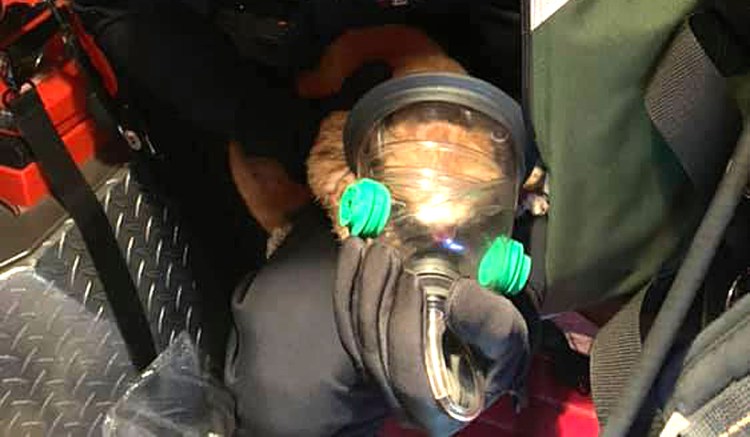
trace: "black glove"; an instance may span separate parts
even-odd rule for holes
[[[337,327],[344,347],[362,373],[377,382],[391,406],[406,420],[429,431],[431,435],[450,435],[466,424],[453,419],[447,415],[433,398],[424,361],[423,316],[426,307],[425,297],[414,273],[403,269],[399,254],[392,248],[377,242],[369,246],[360,239],[350,238],[344,244],[339,256],[338,272],[334,304]],[[473,280],[459,279],[454,285],[446,304],[447,327],[460,341],[469,346],[477,357],[483,376],[480,383],[484,390],[487,407],[503,393],[517,391],[521,385],[529,356],[528,331],[523,317],[509,300],[483,289]]]

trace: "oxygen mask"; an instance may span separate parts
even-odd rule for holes
[[[453,282],[460,277],[473,277],[484,287],[506,295],[516,294],[523,289],[530,273],[531,263],[521,244],[511,239],[523,167],[522,146],[525,140],[520,108],[511,98],[490,84],[471,77],[448,74],[421,74],[388,81],[366,94],[353,109],[346,126],[344,142],[348,163],[358,178],[343,194],[339,212],[340,225],[347,226],[353,236],[379,238],[399,250],[405,260],[405,266],[416,274],[427,303],[423,327],[425,363],[434,398],[452,418],[467,421],[477,416],[484,406],[482,379],[468,349],[457,342],[447,329],[444,310]]]

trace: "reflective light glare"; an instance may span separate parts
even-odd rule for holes
[[[466,203],[457,201],[448,201],[447,196],[443,194],[436,194],[427,202],[417,207],[414,214],[416,219],[428,226],[439,225],[445,226],[456,225],[464,221],[468,217],[469,207]]]
[[[464,246],[454,241],[453,239],[448,238],[443,241],[443,247],[455,252],[462,252],[466,249],[465,248]]]
[[[419,207],[415,215],[418,220],[427,225],[436,224],[450,224],[455,222],[455,214],[451,205],[443,203],[444,204],[430,204]]]
[[[426,179],[420,179],[419,182],[419,187],[423,190],[431,190],[433,186],[433,181],[434,180],[425,178]]]

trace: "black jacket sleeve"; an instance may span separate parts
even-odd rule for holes
[[[338,255],[338,247],[325,214],[311,206],[297,217],[294,229],[268,263],[247,283],[238,288],[232,303],[235,325],[235,331],[229,343],[225,381],[236,398],[240,435],[258,436],[351,436],[376,435],[388,413],[388,407],[378,388],[364,380],[343,346],[335,322],[332,296],[335,280]]]

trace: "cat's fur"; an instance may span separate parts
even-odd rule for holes
[[[360,66],[370,61],[383,61],[391,67],[393,77],[401,77],[411,74],[430,72],[448,72],[458,74],[467,74],[466,70],[457,62],[446,55],[440,47],[422,32],[417,29],[396,25],[349,31],[331,45],[323,57],[318,71],[301,76],[297,87],[302,95],[318,97],[327,93],[338,91],[344,80]],[[332,221],[335,234],[342,239],[348,236],[347,229],[339,226],[336,217],[339,200],[346,187],[356,179],[348,167],[343,152],[343,130],[349,112],[335,111],[328,116],[320,123],[320,130],[307,162],[309,185],[315,197],[329,214]],[[414,130],[414,126],[402,126],[407,130]],[[410,136],[410,132],[403,132],[404,136]]]
[[[317,68],[302,74],[298,77],[297,88],[299,95],[306,98],[321,98],[337,93],[346,78],[364,64],[373,61],[382,61],[391,66],[394,76],[431,71],[446,71],[465,74],[464,68],[443,53],[440,47],[419,30],[399,25],[389,25],[348,31],[335,40],[325,51]],[[229,149],[230,170],[236,186],[249,211],[264,229],[271,233],[289,224],[289,215],[311,200],[312,196],[307,188],[293,182],[279,164],[271,160],[246,156],[239,144],[231,143]],[[308,164],[314,170],[310,172],[310,184],[319,200],[331,211],[335,210],[329,201],[334,192],[340,193],[353,178],[346,168],[341,141],[343,127],[347,116],[347,112],[334,112],[321,123],[319,134]]]
[[[331,216],[335,234],[340,238],[348,237],[347,229],[338,226],[336,218],[339,200],[344,189],[356,179],[346,164],[343,148],[343,129],[349,112],[337,111],[331,113],[321,122],[319,132],[307,162],[309,191],[304,187],[294,184],[278,164],[245,156],[237,145],[230,146],[230,160],[232,175],[249,210],[262,226],[272,234],[270,251],[282,241],[289,228],[288,215],[310,200],[310,192]],[[338,92],[345,78],[367,62],[382,61],[391,66],[393,78],[423,72],[449,72],[459,74],[468,74],[460,64],[446,55],[439,46],[419,30],[399,25],[390,25],[356,30],[345,33],[327,48],[317,69],[303,74],[298,79],[297,88],[300,95],[309,98],[320,98]],[[402,135],[406,138],[413,138],[425,129],[433,129],[428,133],[431,139],[462,143],[480,150],[489,147],[484,140],[446,123],[434,123],[430,126],[403,123],[397,126],[394,135]],[[544,172],[538,167],[524,186],[530,192],[542,193],[544,185]],[[546,213],[548,204],[540,195],[525,196],[529,209],[538,214]],[[435,155],[434,159],[443,161],[446,166],[467,171],[454,157]],[[487,177],[499,177],[495,172]],[[399,159],[412,159],[401,155]],[[452,138],[459,135],[463,138]]]

